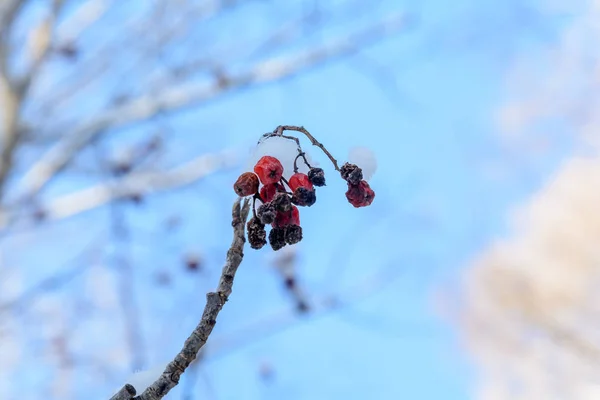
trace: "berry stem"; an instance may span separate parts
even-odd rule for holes
[[[264,205],[264,201],[261,197],[259,193],[257,193],[253,196],[252,200],[253,200],[252,208],[253,212],[253,216],[255,217],[257,216],[256,211],[256,200],[258,200],[262,202]]]
[[[280,179],[280,183],[284,188],[284,190],[282,191],[278,191],[281,193],[285,193],[291,196],[293,193],[291,192],[291,188],[288,181],[282,176],[281,181]],[[290,190],[290,192],[286,191],[285,188],[285,184]]]
[[[308,162],[307,160],[304,152],[299,152],[294,161],[294,173],[297,173],[298,171],[297,162],[298,158],[302,157],[304,161],[308,168],[312,168],[312,167]]]
[[[283,132],[287,130],[299,132],[304,134],[311,142],[311,144],[320,148],[330,160],[334,166],[335,170],[339,172],[339,169],[337,161],[325,147],[323,144],[318,141],[302,126],[280,125],[274,130],[273,135],[282,137],[294,140],[297,144],[300,152],[302,152],[298,138],[283,135]]]

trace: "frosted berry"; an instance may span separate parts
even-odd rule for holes
[[[311,182],[307,174],[301,173],[295,173],[290,177],[289,182],[289,186],[293,193],[297,188],[302,187],[306,189],[313,190],[314,190],[313,184]]]
[[[346,192],[346,196],[349,202],[356,208],[361,207],[369,206],[373,201],[375,197],[375,192],[371,189],[369,185],[366,181],[363,180],[357,185],[348,184],[348,191]]]
[[[264,185],[273,184],[279,182],[283,174],[283,167],[281,163],[277,158],[270,156],[263,156],[257,163],[254,168],[254,171],[258,176],[260,180]]]
[[[261,199],[264,203],[272,201],[273,198],[277,192],[277,184],[266,184],[268,185],[263,185],[261,189],[260,190],[260,195]]]
[[[303,237],[302,234],[302,228],[298,225],[293,224],[285,227],[285,240],[287,244],[292,245],[297,243],[301,241]]]
[[[308,177],[311,183],[315,186],[321,187],[326,185],[325,177],[323,169],[319,168],[310,168],[309,172],[308,173]]]
[[[286,212],[277,212],[275,219],[273,223],[273,227],[284,227],[290,225],[300,225],[299,211],[297,207],[292,206],[290,211]]]
[[[308,189],[304,187],[298,187],[294,192],[292,196],[292,203],[301,206],[306,206],[311,207],[316,201],[316,195],[315,190]]]
[[[280,250],[282,248],[286,246],[285,235],[285,228],[281,227],[273,227],[269,234],[269,243],[274,251]]]
[[[257,216],[261,221],[264,224],[270,224],[274,222],[276,215],[276,210],[273,204],[269,202],[268,202],[259,206],[257,212]]]
[[[257,217],[253,217],[247,224],[248,238],[251,248],[255,249],[259,249],[263,247],[267,243],[266,239],[266,235],[265,226]]]
[[[234,190],[239,196],[243,197],[253,195],[258,192],[259,182],[257,175],[251,172],[246,172],[241,174],[233,186]]]
[[[278,212],[287,212],[291,210],[292,205],[290,196],[288,194],[279,192],[281,193],[276,194],[271,202],[275,208]]]
[[[342,178],[352,185],[358,185],[363,178],[363,174],[361,168],[354,164],[346,163],[340,168],[340,173]]]

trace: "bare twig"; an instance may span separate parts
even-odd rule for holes
[[[234,229],[234,236],[232,244],[228,251],[225,265],[216,291],[207,293],[207,302],[200,322],[185,342],[184,346],[174,359],[166,367],[162,375],[139,396],[137,400],[160,400],[173,388],[179,383],[180,376],[184,373],[186,369],[196,357],[200,349],[204,346],[216,323],[217,317],[231,293],[236,272],[243,258],[243,250],[245,242],[245,224],[250,208],[250,202],[247,198],[241,205],[241,198],[237,199],[232,208],[232,225]]]
[[[296,142],[298,149],[298,157],[303,157],[306,164],[310,167],[305,157],[305,154],[302,149],[299,139],[295,137],[291,136],[287,136],[282,133],[287,130],[301,132],[310,140],[311,144],[320,148],[330,160],[334,166],[335,170],[339,172],[339,169],[337,161],[325,147],[319,142],[303,127],[294,126],[286,125],[281,125],[276,128],[272,133],[268,133],[263,135],[263,139],[274,136],[276,136],[292,140]],[[296,163],[297,157],[294,163],[294,168],[297,172]]]
[[[239,73],[226,74],[225,78],[206,83],[187,83],[177,86],[164,88],[159,94],[151,96],[146,94],[100,114],[64,137],[25,173],[17,193],[26,198],[34,195],[40,190],[57,174],[64,169],[82,148],[86,146],[103,132],[144,120],[159,112],[170,111],[204,103],[226,93],[256,85],[277,81],[326,62],[352,53],[365,46],[397,32],[405,26],[405,16],[395,15],[368,28],[320,46],[283,59],[270,59]]]

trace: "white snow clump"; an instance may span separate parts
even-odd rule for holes
[[[354,147],[350,149],[348,157],[348,162],[356,165],[362,169],[363,175],[363,179],[368,181],[373,176],[377,169],[377,160],[373,151],[368,148],[364,147]]]
[[[298,154],[297,146],[294,140],[273,136],[265,139],[253,149],[246,170],[249,171],[253,171],[253,168],[260,158],[266,155],[274,157],[278,159],[282,163],[284,170],[283,176],[287,179],[293,174],[293,164],[295,159]],[[301,157],[297,160],[298,172],[307,173],[308,168]],[[311,166],[318,166],[318,164],[312,160],[308,153],[304,154]]]
[[[125,383],[132,385],[135,389],[138,396],[151,385],[163,372],[167,363],[167,362],[163,363],[157,364],[147,370],[143,370],[137,371],[130,376]],[[115,393],[123,387],[121,385]]]

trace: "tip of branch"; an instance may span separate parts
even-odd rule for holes
[[[232,209],[232,226],[235,227],[240,223],[244,224],[247,219],[249,213],[250,207],[250,198],[245,198],[243,204],[241,204],[243,198],[239,197],[234,203]]]

